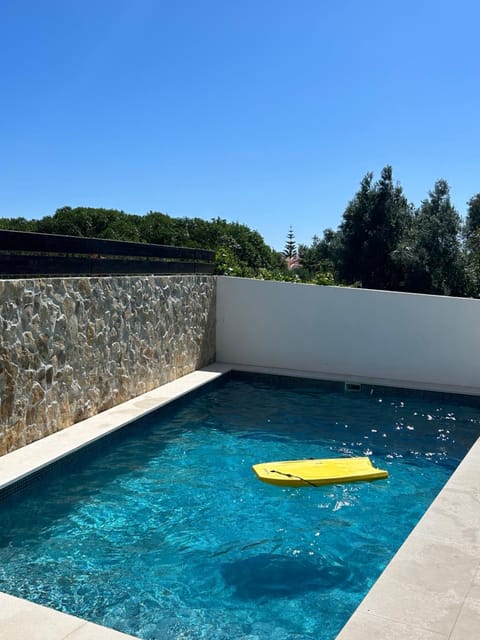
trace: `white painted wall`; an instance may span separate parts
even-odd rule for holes
[[[333,287],[327,287],[225,277],[219,277],[217,292],[217,361],[247,366],[296,370],[313,374],[317,377],[340,377],[405,385],[420,388],[448,388],[459,391],[480,393],[480,300]]]

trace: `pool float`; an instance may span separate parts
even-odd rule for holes
[[[316,459],[269,462],[256,464],[251,467],[259,480],[273,485],[293,487],[312,486],[318,486],[341,483],[363,481],[370,481],[388,477],[388,472],[374,467],[368,457],[353,457],[351,458]]]

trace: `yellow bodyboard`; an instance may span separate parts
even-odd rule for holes
[[[368,457],[356,457],[354,458],[311,459],[262,463],[256,464],[252,468],[259,480],[274,485],[294,487],[309,486],[318,486],[341,483],[361,481],[369,481],[388,477],[388,472],[374,467]]]

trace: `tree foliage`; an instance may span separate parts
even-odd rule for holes
[[[407,290],[446,295],[462,295],[465,290],[465,276],[460,237],[461,233],[461,218],[451,203],[448,183],[444,180],[438,180],[428,198],[424,200],[415,215],[409,233],[409,243],[404,245],[403,256],[400,261],[404,271]],[[408,251],[404,251],[406,246],[410,247]]]
[[[73,208],[66,206],[57,210],[53,216],[47,216],[37,221],[36,232],[51,233],[87,237],[93,237],[116,240],[141,241],[137,224],[140,217],[127,214],[125,212],[112,209],[81,207]]]
[[[41,219],[28,221],[23,218],[0,220],[0,228],[46,233],[100,238],[209,249],[215,251],[217,256],[216,272],[221,274],[254,277],[260,274],[262,270],[284,270],[284,261],[280,253],[276,252],[267,245],[259,233],[237,222],[231,222],[218,218],[208,221],[198,218],[175,218],[160,212],[152,211],[143,216],[135,215],[112,209],[81,207],[74,208],[66,206],[59,209],[51,216],[47,216]]]
[[[335,284],[335,272],[338,261],[339,253],[339,234],[330,229],[325,229],[322,240],[317,236],[313,237],[311,246],[301,244],[299,247],[299,252],[300,268],[296,270],[298,274],[303,280],[319,284]]]
[[[292,227],[290,226],[284,248],[283,253],[284,257],[288,260],[296,259],[297,255],[297,246],[294,233]]]
[[[341,247],[338,266],[340,277],[347,282],[360,282],[364,287],[380,289],[398,289],[399,276],[398,265],[393,254],[409,226],[411,217],[411,209],[400,185],[393,182],[393,172],[389,165],[382,170],[380,180],[373,182],[373,174],[369,173],[362,180],[359,191],[346,208],[339,230]]]
[[[468,207],[464,229],[464,240],[465,246],[464,253],[466,286],[466,293],[469,295],[480,295],[480,193],[478,193],[468,201]]]
[[[51,233],[210,249],[216,252],[216,274],[328,285],[333,284],[436,294],[480,297],[480,192],[470,198],[464,224],[451,202],[449,184],[443,179],[439,179],[418,208],[409,203],[400,184],[394,181],[392,167],[388,165],[383,168],[379,179],[375,181],[373,173],[367,173],[362,179],[358,190],[346,207],[338,228],[324,230],[322,237],[315,235],[310,245],[296,243],[292,227],[290,227],[283,252],[276,251],[267,245],[259,233],[245,225],[220,218],[209,220],[193,217],[175,218],[155,210],[141,216],[114,209],[66,206],[39,220],[28,220],[24,217],[0,219],[0,229]]]

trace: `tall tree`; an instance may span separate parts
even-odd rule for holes
[[[465,273],[460,241],[461,223],[460,216],[451,203],[449,185],[445,180],[441,179],[436,182],[433,190],[429,192],[429,197],[423,201],[415,217],[413,229],[410,266],[407,276],[408,286],[410,290],[443,295],[464,295],[465,289]]]
[[[297,247],[295,237],[292,226],[291,225],[287,234],[287,237],[283,253],[284,257],[288,260],[291,260],[297,257]]]
[[[464,228],[465,250],[466,277],[467,281],[467,294],[476,297],[480,296],[480,193],[478,193],[468,201],[468,208]]]
[[[382,170],[380,180],[373,184],[373,174],[368,172],[361,182],[360,189],[345,210],[339,230],[341,245],[339,270],[341,278],[347,282],[359,282],[365,287],[383,289],[399,289],[399,266],[393,255],[410,223],[412,211],[400,185],[393,182],[392,166],[387,166]]]
[[[480,193],[478,193],[470,199],[467,204],[468,208],[465,223],[465,237],[468,245],[469,240],[480,231]]]

